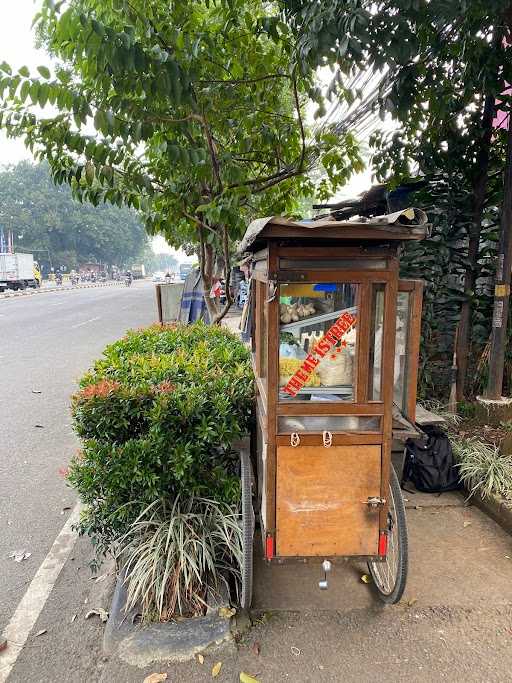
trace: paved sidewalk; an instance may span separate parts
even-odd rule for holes
[[[395,606],[383,606],[360,577],[367,571],[364,564],[344,563],[335,567],[328,591],[320,591],[317,584],[320,574],[318,565],[279,565],[268,567],[259,559],[256,564],[254,627],[237,644],[231,643],[205,655],[204,665],[196,661],[177,664],[157,663],[144,669],[129,666],[116,657],[104,658],[100,648],[103,629],[100,623],[76,622],[77,630],[87,642],[87,651],[80,654],[82,665],[75,661],[65,683],[87,681],[141,683],[149,673],[166,671],[169,683],[211,681],[211,669],[216,662],[222,662],[221,672],[216,680],[236,683],[242,670],[263,683],[286,681],[304,683],[380,681],[392,683],[403,681],[418,683],[442,680],[458,683],[498,683],[509,679],[512,664],[512,538],[474,506],[465,508],[463,498],[457,494],[439,497],[417,494],[414,504],[408,511],[411,564],[407,591],[401,603]],[[30,676],[32,669],[21,662],[11,683],[39,680]],[[70,648],[52,642],[52,652],[63,650],[60,659],[66,667]]]

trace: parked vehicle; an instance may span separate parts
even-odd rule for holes
[[[7,289],[18,290],[23,290],[28,287],[35,288],[39,285],[35,275],[34,259],[32,254],[16,253],[0,253],[0,292]]]
[[[182,263],[179,267],[179,273],[180,279],[184,281],[185,280],[192,269],[192,264],[190,263]]]
[[[137,264],[132,266],[131,271],[134,279],[141,279],[145,278],[146,275],[145,268],[144,264]]]

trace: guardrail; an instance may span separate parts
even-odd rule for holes
[[[16,291],[10,290],[0,293],[0,299],[9,299],[17,297],[39,294],[50,292],[56,292],[69,291],[79,289],[113,286],[119,286],[125,283],[121,281],[107,281],[109,282],[97,283],[86,283],[75,285],[66,285],[50,287],[44,287],[35,289],[31,288]]]

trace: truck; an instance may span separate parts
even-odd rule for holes
[[[184,281],[185,280],[192,269],[192,263],[181,263],[179,267],[179,273],[180,279]]]
[[[142,279],[146,276],[144,264],[137,264],[132,266],[131,271],[134,279]]]
[[[15,290],[23,290],[28,287],[37,288],[39,284],[35,276],[35,267],[33,255],[24,253],[0,253],[0,292],[10,289]]]

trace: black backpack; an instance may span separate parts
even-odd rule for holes
[[[406,443],[405,459],[402,480],[402,486],[408,481],[412,482],[418,491],[429,493],[438,493],[460,489],[461,485],[458,469],[455,462],[450,442],[444,431],[435,426],[424,426],[423,430],[428,438],[408,439]]]

